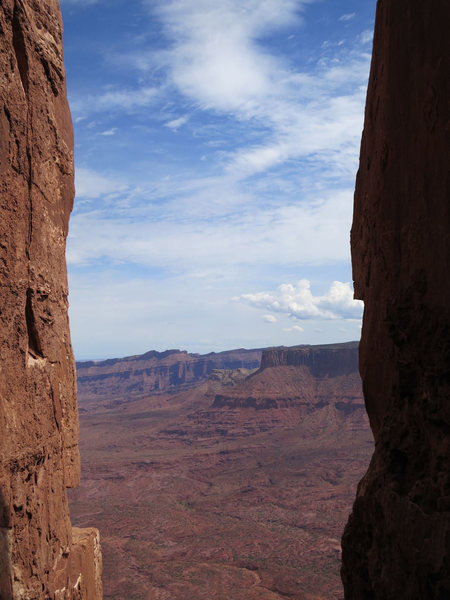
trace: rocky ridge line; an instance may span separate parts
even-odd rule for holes
[[[77,371],[78,393],[81,407],[91,400],[97,404],[102,401],[108,402],[113,398],[118,402],[123,402],[134,398],[178,390],[206,380],[215,369],[254,369],[259,367],[261,358],[261,350],[239,349],[217,353],[210,353],[205,355],[191,354],[184,351],[172,350],[161,352],[151,351],[141,355],[95,362],[77,362]]]

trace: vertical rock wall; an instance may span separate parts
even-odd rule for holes
[[[72,533],[65,489],[79,483],[78,427],[74,363],[69,334],[65,245],[73,199],[73,148],[72,125],[66,97],[62,44],[62,26],[58,0],[3,0],[0,4],[0,397],[0,599],[11,600],[101,598],[101,560],[96,529]]]
[[[356,190],[352,242],[355,295],[366,303],[360,352],[360,366],[367,409],[377,446],[368,471],[360,484],[352,513],[343,538],[343,578],[346,600],[417,600],[450,598],[450,212],[450,34],[450,3],[446,0],[378,0],[373,56]]]

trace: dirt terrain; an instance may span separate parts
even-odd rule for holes
[[[101,531],[104,561],[104,590],[106,599],[185,600],[266,600],[337,599],[343,597],[339,575],[341,534],[353,501],[356,485],[367,467],[373,448],[363,404],[359,375],[351,367],[337,375],[313,376],[309,365],[280,365],[256,371],[214,370],[208,379],[178,393],[164,393],[129,401],[112,398],[110,406],[80,399],[81,421],[82,486],[70,493],[72,519],[79,525],[95,521]]]

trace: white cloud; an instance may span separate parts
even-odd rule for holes
[[[353,19],[356,15],[356,13],[354,11],[353,13],[343,14],[339,19],[339,21],[349,21]]]
[[[372,43],[373,39],[373,30],[365,30],[358,36],[358,40],[361,44],[365,44]]]
[[[166,123],[165,122],[165,126],[173,130],[174,131],[176,131],[185,124],[186,124],[189,119],[189,117],[187,116],[183,116],[176,119],[174,119]]]
[[[170,0],[165,2],[150,0],[144,3],[162,22],[171,44],[167,49],[147,53],[143,51],[119,60],[144,72],[143,79],[157,72],[159,82],[163,72],[167,79],[158,87],[145,87],[135,90],[112,89],[94,97],[72,99],[73,112],[126,111],[144,110],[155,102],[173,98],[174,88],[202,111],[230,115],[239,123],[246,122],[249,128],[263,126],[266,130],[264,136],[250,145],[238,137],[235,141],[236,148],[220,156],[226,174],[238,180],[264,173],[293,159],[302,159],[327,165],[328,169],[345,176],[355,171],[364,110],[365,92],[370,56],[365,53],[342,50],[330,59],[321,59],[313,70],[301,71],[298,64],[292,64],[263,45],[260,39],[280,28],[298,26],[301,12],[307,4],[316,0],[224,0],[220,3],[209,0]],[[182,116],[164,124],[175,131],[187,122],[188,116]]]
[[[333,282],[327,294],[320,296],[314,296],[311,291],[309,280],[300,280],[296,285],[290,284],[283,284],[274,292],[261,292],[254,294],[245,294],[240,296],[239,300],[258,308],[286,314],[297,319],[304,320],[353,319],[361,319],[363,302],[353,299],[353,292],[349,283],[344,283],[337,281]]]
[[[292,265],[332,263],[349,260],[349,229],[352,207],[352,189],[325,195],[314,203],[299,202],[295,205],[268,205],[263,208],[257,189],[254,196],[245,194],[229,185],[221,190],[216,181],[204,182],[162,204],[160,198],[172,190],[168,181],[168,188],[136,190],[128,188],[113,178],[99,175],[87,169],[78,169],[77,174],[77,192],[79,197],[92,198],[116,198],[118,204],[110,200],[102,207],[98,202],[95,209],[74,214],[71,220],[68,260],[71,264],[82,264],[105,256],[114,261],[121,260],[143,265],[186,270],[216,270],[219,263],[224,270],[236,268],[240,265]],[[173,188],[179,184],[174,179]]]
[[[298,21],[300,9],[308,2],[295,0],[223,0],[219,2],[208,0],[177,0],[156,3],[152,0],[146,2],[152,12],[156,12],[165,25],[167,35],[173,39],[173,46],[168,56],[173,81],[185,94],[199,101],[206,107],[222,110],[243,109],[256,98],[268,93],[278,65],[268,53],[263,51],[255,41],[267,32],[279,27],[291,26]]]
[[[164,2],[147,1],[148,8],[164,23],[166,34],[172,42],[170,47],[146,60],[141,53],[127,60],[146,73],[163,68],[167,75],[167,91],[174,87],[203,111],[230,115],[238,121],[267,128],[263,139],[251,145],[237,139],[237,148],[222,157],[227,172],[239,179],[262,173],[293,159],[306,158],[315,160],[319,152],[321,162],[333,168],[350,146],[354,155],[344,171],[346,175],[355,170],[364,109],[365,92],[370,56],[342,49],[330,59],[321,59],[313,72],[299,71],[299,64],[292,64],[274,52],[270,53],[261,40],[279,28],[298,26],[302,9],[312,1],[284,0],[225,0],[218,2],[207,0],[171,0]]]
[[[119,88],[109,90],[101,94],[70,98],[70,106],[73,114],[82,113],[83,115],[108,111],[121,111],[130,112],[148,107],[155,102],[155,98],[158,93],[158,89],[153,87],[143,87],[136,89],[131,89]]]
[[[77,198],[92,199],[108,196],[112,194],[115,195],[122,193],[127,189],[127,186],[110,177],[100,174],[87,168],[80,167],[76,169],[75,176],[75,185]],[[73,216],[71,223],[75,219]]]
[[[271,315],[263,315],[263,320],[269,323],[275,323],[277,322],[277,318],[275,316]]]
[[[117,126],[112,128],[104,131],[100,133],[100,135],[105,136],[111,136],[115,135],[118,130]]]
[[[300,332],[304,332],[304,330],[301,326],[295,325],[291,326],[293,327],[288,328],[284,328],[284,330],[282,331],[289,332],[296,332],[296,333]]]
[[[78,209],[72,216],[67,256],[74,273],[94,271],[99,261],[110,269],[123,265],[110,281],[102,281],[89,296],[91,301],[101,293],[107,297],[88,326],[80,311],[76,324],[88,332],[97,326],[99,339],[107,331],[153,346],[157,330],[163,347],[181,345],[180,341],[209,336],[227,347],[226,336],[233,334],[242,346],[247,327],[254,328],[253,347],[292,341],[300,332],[305,341],[338,339],[339,318],[355,319],[345,325],[354,330],[362,308],[352,302],[350,286],[336,281],[325,295],[314,295],[308,286],[287,285],[274,291],[239,296],[240,303],[226,304],[231,296],[250,290],[273,290],[279,281],[295,281],[300,273],[317,281],[348,280],[348,274],[333,269],[348,263],[353,188],[364,108],[365,88],[370,58],[360,38],[337,48],[304,57],[298,53],[294,64],[270,42],[280,27],[284,36],[297,31],[303,2],[296,0],[166,0],[148,0],[149,11],[158,14],[171,45],[158,32],[158,46],[124,57],[121,66],[139,68],[139,88],[101,88],[98,94],[78,98],[72,106],[80,116],[88,115],[97,133],[116,123],[124,133],[126,123],[145,129],[148,140],[139,137],[141,152],[133,154],[132,166],[113,165],[117,175],[85,168],[77,170]],[[139,281],[130,289],[123,272],[142,272],[146,285]],[[179,318],[189,307],[190,335],[180,339],[180,331],[186,327]],[[135,321],[117,334],[114,329],[118,314]],[[313,336],[315,320],[329,319],[322,337]],[[102,117],[104,112],[125,112],[125,121]],[[235,312],[241,314],[238,328],[224,326],[226,318],[233,322]],[[89,311],[85,295],[78,293],[77,300]],[[290,317],[304,321],[285,329]],[[181,141],[177,148],[168,146],[172,138]],[[154,288],[161,290],[158,302],[154,301]],[[96,144],[106,141],[89,133]],[[104,314],[103,305],[111,306],[110,314]],[[279,326],[262,326],[261,319]],[[153,144],[160,134],[164,144]],[[165,127],[180,133],[172,137]],[[321,275],[310,274],[317,265]],[[143,24],[142,39],[149,39]]]

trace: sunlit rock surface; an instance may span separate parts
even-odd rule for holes
[[[450,145],[450,39],[448,32],[450,5],[448,1],[384,0],[378,2],[373,55],[355,200],[352,248],[356,297],[366,302],[360,353],[360,366],[367,409],[376,442],[376,449],[369,470],[360,484],[355,505],[343,538],[343,578],[346,600],[395,599],[442,599],[450,597],[450,369],[450,277],[450,186],[449,167]]]
[[[66,97],[62,44],[62,26],[58,0],[2,0],[0,7],[0,195],[0,287],[1,291],[0,316],[0,594],[1,600],[48,599],[101,599],[101,560],[97,530],[72,531],[65,489],[79,484],[78,424],[75,385],[75,371],[70,339],[67,312],[67,283],[65,259],[65,243],[74,194],[72,125]]]

